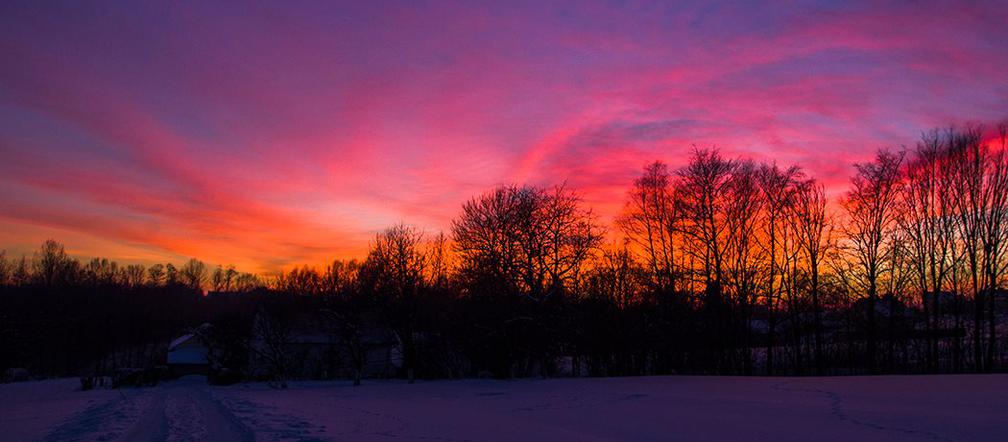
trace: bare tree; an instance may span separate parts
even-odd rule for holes
[[[179,284],[179,273],[176,267],[173,264],[169,263],[165,265],[165,284],[169,286],[174,286]]]
[[[290,294],[301,295],[317,295],[324,294],[327,289],[327,282],[324,275],[314,268],[306,266],[292,268],[288,271],[281,271],[277,276],[273,278],[270,285],[275,290]]]
[[[216,292],[221,292],[226,290],[228,285],[226,273],[224,269],[221,265],[217,265],[211,275],[210,279],[212,290]]]
[[[329,265],[326,272],[326,277],[329,289],[325,297],[325,303],[326,307],[323,311],[323,318],[328,320],[331,333],[335,335],[343,345],[346,354],[349,358],[353,374],[353,382],[355,386],[360,386],[367,360],[368,346],[364,336],[367,308],[369,299],[361,295],[359,272],[361,265],[355,260],[346,261],[336,260]]]
[[[239,292],[248,293],[264,287],[265,285],[257,275],[250,273],[242,272],[237,275],[235,279],[234,290]]]
[[[361,263],[354,259],[349,260],[335,260],[327,266],[324,276],[326,280],[327,293],[333,295],[338,295],[350,293],[357,287],[359,271]]]
[[[646,266],[651,272],[653,284],[661,290],[676,290],[675,262],[677,250],[675,237],[680,215],[674,200],[673,178],[666,164],[657,161],[646,166],[643,175],[635,180],[622,214],[617,220],[617,224],[627,238],[640,249]]]
[[[183,284],[193,290],[201,291],[207,280],[207,269],[205,263],[193,258],[186,262],[186,263],[179,271],[179,276]]]
[[[726,228],[726,207],[729,199],[732,173],[737,163],[723,158],[717,150],[696,148],[688,165],[677,171],[676,198],[685,221],[684,232],[687,236],[690,254],[700,260],[702,267],[701,271],[706,285],[705,292],[721,297],[726,241],[723,234]]]
[[[224,273],[223,283],[223,287],[224,291],[233,291],[235,286],[235,281],[239,274],[234,265],[228,265]]]
[[[17,264],[13,266],[13,270],[11,276],[11,284],[21,286],[29,284],[33,276],[31,266],[26,256],[22,255]]]
[[[496,278],[505,291],[539,301],[561,292],[574,282],[584,263],[593,255],[601,241],[602,233],[590,211],[582,208],[580,197],[561,186],[549,191],[543,188],[506,186],[467,202],[460,217],[453,221],[453,234],[454,244],[466,271]]]
[[[1001,279],[1008,269],[1008,215],[1008,143],[1008,122],[998,127],[1000,149],[994,150],[986,143],[988,163],[985,179],[985,196],[989,201],[983,224],[982,232],[983,238],[985,286],[987,295],[987,348],[985,365],[988,371],[992,370],[995,362],[997,327],[995,294]]]
[[[450,247],[448,243],[448,238],[442,231],[430,241],[426,252],[428,265],[427,267],[428,271],[427,279],[430,286],[442,289],[446,288],[448,283],[449,277],[453,270],[452,265],[453,265]]]
[[[157,287],[165,284],[165,266],[159,263],[153,265],[147,269],[147,281],[149,285]]]
[[[424,235],[420,230],[402,223],[385,230],[377,235],[367,257],[360,270],[360,281],[365,291],[376,298],[398,338],[403,350],[403,364],[410,382],[414,380],[417,357],[415,338],[418,304],[425,288],[425,275],[427,267],[426,257],[422,250]]]
[[[13,264],[7,260],[6,255],[6,250],[2,250],[0,253],[0,287],[7,285],[10,283],[13,266]]]
[[[291,341],[291,326],[290,321],[280,313],[272,311],[268,308],[261,308],[253,320],[253,340],[249,348],[254,356],[258,358],[268,377],[270,386],[274,388],[287,388],[287,381],[291,374],[292,356],[288,348]]]
[[[752,334],[751,319],[766,255],[759,247],[758,230],[760,218],[757,214],[761,213],[765,204],[765,199],[761,192],[760,186],[761,174],[754,162],[746,160],[738,162],[730,181],[729,191],[731,195],[727,200],[725,207],[725,241],[726,279],[725,288],[728,293],[734,295],[734,303],[738,306],[739,314],[735,315],[738,322],[735,326],[742,328],[743,364],[745,373],[751,373],[752,358],[751,354]]]
[[[763,218],[762,246],[768,264],[767,268],[764,299],[766,304],[768,319],[766,358],[767,373],[772,375],[774,370],[774,353],[778,303],[785,273],[784,268],[790,256],[788,248],[782,246],[781,241],[782,231],[786,228],[794,198],[795,186],[801,175],[800,169],[793,167],[783,170],[779,169],[776,164],[760,167],[758,183],[764,201]]]
[[[599,261],[594,267],[589,278],[590,289],[586,292],[603,296],[607,300],[612,300],[618,308],[625,309],[641,301],[641,291],[643,269],[639,268],[626,244],[621,247],[617,247],[603,252]]]
[[[789,218],[793,226],[801,250],[809,280],[809,294],[811,299],[813,314],[814,358],[816,369],[821,373],[825,368],[823,341],[822,308],[820,292],[820,268],[825,257],[829,251],[832,226],[827,216],[826,208],[828,203],[824,187],[812,178],[799,183],[794,194],[794,202],[791,206],[792,214]]]
[[[137,288],[143,284],[145,277],[145,266],[138,264],[131,264],[121,269],[121,281],[123,286],[130,288]]]
[[[876,309],[880,276],[885,271],[889,262],[884,246],[897,221],[901,179],[900,168],[905,154],[882,149],[873,162],[855,164],[856,174],[851,181],[851,188],[841,203],[848,217],[844,229],[846,235],[843,246],[853,264],[854,278],[844,279],[857,284],[853,288],[858,292],[866,294],[865,312],[867,316],[866,350],[867,368],[870,373],[876,371],[877,353],[877,336]]]
[[[914,271],[927,333],[927,364],[932,371],[937,369],[938,349],[936,338],[937,320],[939,316],[939,299],[959,258],[956,233],[957,229],[955,211],[957,193],[953,184],[954,176],[948,139],[938,130],[925,134],[918,144],[913,160],[907,164],[906,181],[902,194],[903,215],[900,219],[900,226],[908,241],[908,261]]]
[[[117,275],[119,271],[119,267],[117,262],[109,260],[105,258],[96,258],[91,259],[84,268],[84,276],[89,283],[95,286],[101,286],[99,285],[109,286],[117,283]]]
[[[547,376],[551,353],[555,348],[556,322],[548,318],[555,306],[570,292],[575,291],[587,263],[594,256],[603,235],[591,211],[583,208],[579,196],[561,186],[550,189],[528,186],[504,186],[464,203],[462,214],[452,222],[453,245],[460,261],[460,273],[469,294],[481,300],[507,307],[489,313],[484,328],[489,336],[502,339],[503,346],[494,357],[500,374],[512,376],[517,358],[525,358],[526,370],[537,364],[543,377]]]
[[[47,287],[70,283],[76,278],[76,274],[78,270],[78,262],[70,258],[67,254],[63,245],[51,239],[44,241],[33,261],[34,273],[40,284]]]

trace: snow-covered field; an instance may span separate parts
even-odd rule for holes
[[[1008,375],[960,375],[956,376],[904,376],[816,378],[670,377],[494,381],[486,380],[419,382],[412,385],[399,382],[367,382],[359,388],[342,382],[296,382],[286,391],[257,384],[210,388],[199,379],[185,379],[147,389],[78,392],[76,379],[0,385],[0,440],[178,440],[333,440],[374,441],[397,440],[479,441],[544,440],[819,441],[1008,441]]]

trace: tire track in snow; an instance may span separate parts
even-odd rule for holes
[[[118,440],[141,415],[151,402],[149,391],[141,389],[135,390],[120,391],[120,396],[104,402],[85,408],[57,426],[42,441],[111,441]]]
[[[771,385],[772,390],[795,393],[813,393],[826,397],[829,401],[831,415],[842,421],[851,423],[851,424],[881,431],[887,431],[925,437],[935,441],[946,442],[957,442],[956,440],[931,431],[885,425],[852,416],[851,414],[844,410],[843,398],[837,393],[832,391],[816,388],[794,387],[784,387],[794,382],[790,380]]]
[[[209,388],[204,381],[190,379],[166,383],[154,388],[123,390],[120,397],[92,406],[76,414],[52,430],[43,441],[134,441],[175,442],[220,441],[251,442],[254,436],[228,411],[210,396]]]
[[[234,397],[220,397],[220,403],[248,428],[256,434],[257,440],[263,440],[272,442],[295,441],[321,441],[328,440],[314,436],[314,434],[325,431],[325,426],[317,426],[304,419],[278,411],[276,406],[262,404],[246,399]]]

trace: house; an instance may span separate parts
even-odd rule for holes
[[[178,337],[169,344],[166,362],[171,375],[175,377],[194,374],[206,375],[209,371],[208,347],[201,336],[201,332],[209,329],[209,324],[203,324],[192,332]]]
[[[340,334],[333,331],[338,325],[316,313],[302,312],[281,321],[269,318],[261,311],[254,320],[252,338],[249,343],[249,374],[256,378],[268,378],[276,375],[277,371],[283,370],[286,379],[321,379],[350,378],[354,376],[354,363],[350,354],[351,346]],[[402,365],[401,346],[395,334],[379,320],[373,317],[363,322],[356,344],[363,352],[364,366],[361,374],[367,378],[386,378],[395,376]]]

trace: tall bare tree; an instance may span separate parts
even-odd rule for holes
[[[193,290],[200,291],[202,290],[207,281],[207,271],[206,264],[194,258],[186,262],[178,272],[182,283],[187,287]]]
[[[762,220],[763,232],[760,236],[767,263],[765,290],[764,298],[768,317],[766,356],[767,373],[772,375],[774,370],[774,353],[778,303],[785,276],[784,267],[789,256],[787,248],[783,247],[781,242],[784,228],[786,229],[794,198],[795,186],[802,175],[800,169],[795,166],[782,170],[775,164],[761,166],[759,171],[758,183],[764,202],[762,213],[764,219]]]
[[[959,258],[956,231],[955,207],[957,203],[956,190],[953,185],[954,177],[953,163],[947,137],[937,130],[924,135],[918,145],[913,159],[906,165],[906,182],[902,194],[903,215],[900,219],[900,226],[908,241],[909,263],[914,271],[927,333],[927,364],[932,371],[937,369],[938,349],[936,337],[941,295],[948,286],[948,280]]]
[[[580,197],[562,186],[549,189],[531,186],[503,186],[464,203],[462,214],[452,222],[453,247],[458,256],[463,284],[470,295],[482,302],[497,303],[501,308],[488,313],[483,328],[488,335],[500,340],[502,347],[489,356],[500,375],[512,376],[516,365],[523,362],[528,372],[537,364],[542,376],[547,376],[551,353],[555,347],[556,321],[549,318],[556,308],[579,284],[586,265],[594,255],[602,239],[602,230],[598,227],[591,211],[583,208]]]
[[[738,313],[732,318],[736,320],[736,327],[742,328],[743,365],[745,374],[751,373],[752,358],[751,353],[752,341],[751,320],[766,256],[759,244],[759,215],[766,204],[760,188],[760,169],[754,162],[746,160],[739,161],[731,177],[729,189],[730,195],[725,206],[725,247],[726,273],[725,290],[737,307]]]
[[[864,306],[867,320],[866,341],[866,364],[869,372],[875,372],[877,365],[877,329],[876,308],[880,278],[890,262],[884,246],[896,223],[899,212],[898,206],[902,183],[900,170],[904,156],[903,152],[884,150],[878,152],[873,162],[855,164],[856,174],[851,180],[851,188],[841,202],[848,217],[844,226],[845,238],[843,244],[848,257],[852,262],[853,278],[844,279],[857,291],[864,294],[866,302]]]
[[[131,264],[121,269],[121,277],[123,285],[129,288],[135,288],[140,286],[143,284],[145,277],[145,266],[138,264]]]
[[[212,290],[217,292],[221,292],[225,290],[226,282],[226,278],[224,269],[221,265],[217,265],[212,273],[210,278]]]
[[[580,196],[561,186],[549,190],[537,187],[505,186],[465,203],[461,216],[453,221],[452,227],[454,247],[460,258],[465,271],[488,275],[498,279],[503,288],[517,295],[540,301],[559,293],[573,284],[584,265],[593,255],[601,241],[602,233],[591,211],[582,208]]]
[[[165,265],[158,263],[153,265],[147,269],[147,283],[152,286],[161,286],[165,284]]]
[[[7,260],[6,254],[6,250],[2,250],[0,253],[0,287],[7,285],[10,282],[13,264]]]
[[[34,273],[40,284],[46,287],[50,287],[70,283],[75,279],[79,268],[79,263],[68,256],[63,245],[51,239],[43,242],[33,261]]]
[[[427,258],[423,250],[424,234],[419,229],[403,224],[397,224],[376,235],[374,242],[359,272],[360,283],[367,293],[376,297],[387,319],[397,336],[402,347],[404,369],[410,382],[414,380],[417,357],[415,338],[418,305],[425,290],[425,276],[427,269]]]
[[[726,208],[731,195],[730,190],[732,173],[736,166],[736,161],[724,159],[716,149],[705,149],[695,148],[689,164],[677,171],[676,199],[680,206],[685,222],[684,232],[689,240],[689,253],[699,260],[702,267],[700,271],[706,287],[705,291],[721,296],[726,242],[725,236],[726,222]]]
[[[428,248],[426,252],[428,265],[428,275],[426,275],[429,285],[442,290],[446,288],[451,274],[452,274],[454,262],[452,257],[448,238],[443,232],[440,232],[429,241]]]
[[[642,175],[635,180],[622,214],[617,220],[617,224],[625,236],[641,251],[646,267],[650,270],[653,284],[661,290],[675,290],[676,286],[675,260],[678,253],[675,236],[680,218],[678,208],[674,200],[673,177],[665,163],[657,161],[646,166]]]
[[[589,279],[590,293],[598,294],[614,302],[618,308],[625,309],[640,301],[643,269],[639,267],[626,244],[620,247],[615,247],[602,253],[598,263],[594,266],[593,271]]]
[[[1008,217],[1008,143],[1008,123],[1000,125],[998,129],[999,137],[997,141],[999,145],[997,149],[992,148],[989,143],[985,143],[983,149],[987,151],[988,164],[986,168],[984,190],[985,198],[989,200],[984,217],[982,233],[985,290],[987,295],[987,346],[985,366],[988,371],[993,370],[996,354],[997,323],[996,314],[996,292],[1000,282],[1008,267]]]
[[[789,218],[792,222],[809,280],[809,295],[811,299],[813,314],[814,359],[817,372],[821,373],[825,368],[823,340],[822,307],[820,289],[820,275],[822,263],[830,248],[831,243],[832,225],[827,215],[827,199],[824,186],[813,179],[809,179],[799,183],[794,194],[794,202],[791,206],[792,214]]]

